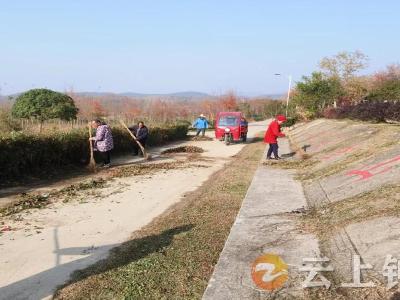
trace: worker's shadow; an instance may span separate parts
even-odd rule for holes
[[[189,231],[195,226],[189,224],[166,230],[158,234],[130,240],[121,244],[116,244],[104,245],[96,247],[91,246],[85,247],[81,247],[59,248],[60,244],[58,233],[58,229],[54,228],[54,243],[55,247],[54,252],[56,256],[54,267],[21,280],[0,288],[0,299],[24,299],[28,298],[37,299],[41,299],[50,296],[54,291],[51,287],[58,286],[60,288],[84,279],[90,276],[102,273],[131,263],[156,252],[160,252],[171,243],[175,235]],[[81,255],[86,257],[62,264],[61,263],[63,255]],[[104,256],[109,249],[109,254],[107,258],[100,260]],[[71,274],[69,281],[64,283],[65,278],[67,278]]]
[[[289,153],[285,153],[280,156],[283,158],[289,158],[295,156],[297,152],[291,152]]]
[[[166,230],[157,235],[152,235],[137,239],[133,239],[123,243],[118,247],[111,249],[109,255],[106,259],[101,260],[85,269],[76,271],[71,274],[71,280],[66,285],[85,279],[86,277],[101,273],[123,266],[140,259],[152,253],[159,252],[161,251],[172,242],[174,236],[183,232],[190,231],[195,225],[190,224],[188,225],[181,226]]]

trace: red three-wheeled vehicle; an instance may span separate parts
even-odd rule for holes
[[[248,123],[241,112],[219,112],[216,117],[215,128],[215,137],[220,140],[225,142],[226,146],[233,142],[240,141],[245,142],[247,139]]]

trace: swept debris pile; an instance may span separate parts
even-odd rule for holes
[[[0,217],[8,216],[14,214],[18,213],[27,209],[42,208],[46,206],[56,199],[64,198],[64,201],[67,197],[76,196],[80,192],[86,190],[94,188],[103,188],[106,184],[106,180],[102,178],[92,179],[88,181],[79,183],[77,184],[73,184],[58,191],[43,194],[33,193],[21,193],[19,197],[20,197],[20,201],[19,201],[13,205],[4,208],[0,210]]]
[[[170,148],[161,152],[162,154],[179,153],[202,153],[205,151],[201,148],[196,146],[179,146],[181,147]]]
[[[193,141],[213,141],[213,138],[206,136],[195,136],[190,139]]]
[[[189,164],[185,161],[172,161],[174,162],[154,163],[150,163],[138,164],[110,169],[105,172],[103,176],[76,184],[73,184],[59,190],[43,194],[37,193],[23,193],[19,195],[20,200],[13,205],[0,209],[0,218],[18,213],[27,209],[42,208],[53,202],[61,200],[64,203],[77,198],[80,196],[88,196],[82,193],[92,191],[95,189],[101,189],[107,187],[107,181],[116,178],[145,175],[151,175],[157,172],[181,168],[196,167],[204,167],[201,165],[197,165]],[[191,149],[192,145],[187,151],[204,151],[200,148],[194,147],[199,149]]]
[[[124,177],[144,175],[149,175],[161,170],[168,170],[182,168],[187,166],[184,161],[175,161],[171,162],[158,163],[144,164],[137,164],[114,169],[110,170],[110,177]]]
[[[283,169],[299,169],[301,170],[308,167],[312,167],[320,161],[314,159],[310,159],[306,158],[308,159],[297,159],[289,160],[283,159],[278,161],[276,160],[267,160],[262,163],[265,165],[275,167]]]

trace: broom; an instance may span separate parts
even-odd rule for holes
[[[93,172],[97,171],[96,170],[96,164],[94,158],[93,147],[92,140],[89,140],[90,152],[90,161],[87,167],[87,168]],[[92,131],[90,123],[88,125],[89,137],[92,138]]]
[[[134,135],[129,129],[125,123],[121,120],[120,121],[121,125],[128,131],[130,135],[138,145],[140,148],[142,152],[144,157],[146,160],[150,160],[152,158],[150,154],[148,153],[147,152],[142,145],[137,139]]]

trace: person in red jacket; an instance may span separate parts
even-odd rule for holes
[[[275,119],[270,123],[264,137],[264,142],[269,144],[269,148],[267,154],[267,159],[272,159],[271,156],[272,152],[274,155],[274,159],[277,160],[281,159],[278,154],[278,145],[277,138],[280,137],[285,137],[285,134],[281,132],[281,130],[280,125],[286,121],[287,120],[285,116],[283,115],[277,115]]]

